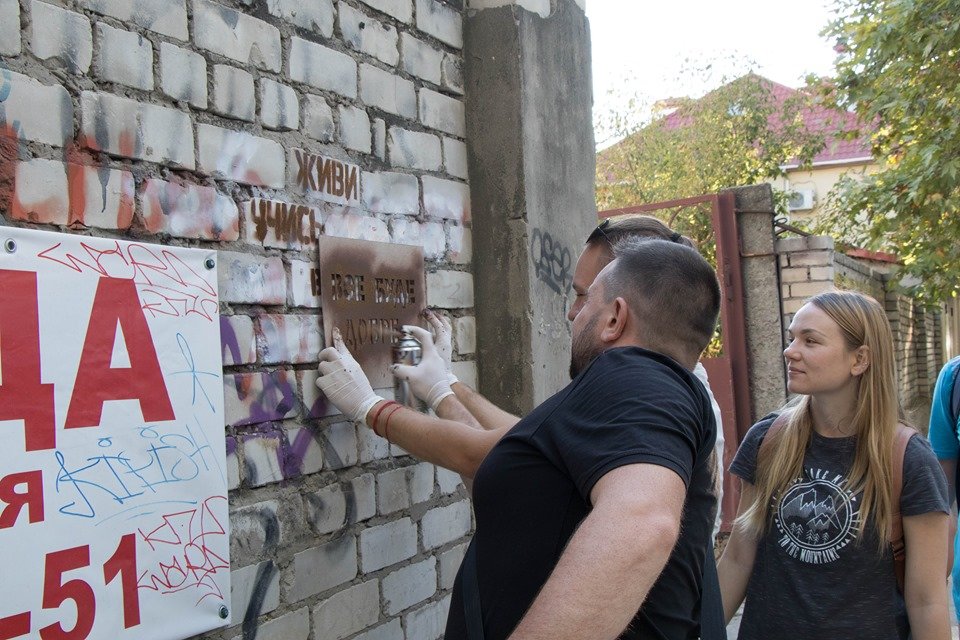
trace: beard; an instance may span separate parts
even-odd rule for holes
[[[602,352],[602,347],[595,337],[595,330],[598,323],[598,318],[594,318],[588,322],[586,326],[572,338],[569,374],[571,379],[575,378],[589,365],[592,360]]]

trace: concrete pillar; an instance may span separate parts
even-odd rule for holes
[[[595,157],[591,110],[592,106],[589,29],[583,10],[574,0],[557,0],[547,3],[530,0],[474,0],[469,3],[464,42],[467,138],[472,212],[479,379],[481,392],[508,411],[524,413],[568,382],[570,329],[565,317],[574,266],[587,234],[596,222],[594,185]]]
[[[786,401],[786,381],[782,351],[784,347],[780,305],[780,288],[773,221],[775,216],[772,189],[768,184],[733,189],[741,250],[741,273],[744,285],[747,351],[749,363],[752,422],[780,406]]]

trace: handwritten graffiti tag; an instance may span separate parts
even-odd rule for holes
[[[551,288],[555,293],[565,296],[568,292],[572,284],[572,275],[571,271],[572,259],[572,254],[571,250],[558,241],[553,239],[550,233],[534,229],[531,240],[531,256],[537,278]]]

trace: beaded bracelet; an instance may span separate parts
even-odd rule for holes
[[[377,424],[379,417],[383,410],[392,405],[398,405],[397,401],[389,400],[381,405],[375,413],[371,423],[371,427],[375,434],[379,436],[381,435],[377,430]]]
[[[386,415],[385,420],[384,434],[383,437],[389,441],[388,434],[390,420],[395,413],[403,407],[400,403],[394,403],[398,405],[395,407]]]

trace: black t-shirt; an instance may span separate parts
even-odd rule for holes
[[[853,493],[845,484],[856,450],[856,438],[826,438],[814,432],[803,459],[802,474],[771,504],[773,522],[760,540],[747,589],[739,636],[741,640],[847,638],[867,638],[879,640],[901,640],[909,637],[909,628],[903,596],[897,588],[890,546],[882,553],[878,552],[878,530],[868,521],[863,538],[858,538],[860,493]],[[904,454],[900,509],[903,517],[948,510],[946,481],[928,442],[920,436],[911,437]],[[729,470],[749,483],[755,483],[758,450],[775,417],[769,415],[749,429]]]
[[[472,543],[477,560],[477,575],[486,640],[501,640],[513,631],[552,572],[574,531],[591,510],[590,493],[597,480],[616,467],[636,463],[653,463],[673,470],[685,481],[687,491],[680,536],[666,566],[623,638],[685,639],[699,637],[701,577],[716,509],[714,446],[716,428],[710,402],[699,380],[668,357],[635,347],[607,350],[571,383],[524,418],[493,448],[478,470],[473,487],[477,527]],[[462,572],[456,578],[445,636],[446,640],[465,639]]]

